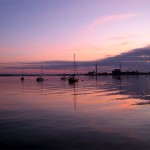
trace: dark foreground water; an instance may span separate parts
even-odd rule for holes
[[[33,149],[38,149],[42,150],[46,149],[51,150],[125,150],[150,150],[150,76],[132,76],[124,77],[120,80],[110,77],[98,77],[97,82],[94,77],[79,77],[82,81],[74,85],[71,85],[64,81],[60,81],[60,77],[47,77],[47,80],[42,83],[36,82],[35,77],[27,77],[24,82],[21,82],[19,77],[1,77],[0,80],[0,150],[11,149],[17,149],[19,150],[24,149],[28,150]]]

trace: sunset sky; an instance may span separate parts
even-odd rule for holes
[[[69,60],[73,60],[73,54],[76,53],[77,60],[82,61],[88,61],[97,60],[111,56],[114,56],[132,50],[132,49],[144,47],[149,45],[150,35],[150,21],[149,17],[150,13],[150,0],[0,0],[0,63],[22,62],[35,61]]]

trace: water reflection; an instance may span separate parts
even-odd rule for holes
[[[0,134],[2,138],[0,140],[1,149],[26,149],[66,149],[64,150],[76,149],[80,150],[87,149],[91,150],[92,149],[97,150],[102,149],[106,150],[135,149],[143,150],[150,149],[150,112],[149,105],[144,104],[149,104],[150,86],[149,88],[150,81],[150,77],[140,76],[124,76],[121,80],[117,80],[109,76],[98,76],[96,81],[95,77],[82,77],[84,82],[79,82],[76,84],[68,84],[68,82],[62,82],[59,77],[50,77],[48,81],[37,83],[34,77],[30,77],[30,80],[26,80],[22,82],[15,77],[4,77],[0,78],[1,85],[0,90]]]
[[[21,85],[23,91],[24,88],[24,80],[21,80]]]
[[[114,85],[113,85],[116,89],[120,90],[120,94],[127,95],[130,97],[135,98],[137,98],[139,100],[148,100],[149,102],[150,98],[150,89],[149,85],[150,83],[150,79],[149,77],[141,76],[124,76],[124,78],[118,82],[115,79],[114,81]]]
[[[76,113],[77,109],[77,84],[74,84],[72,85],[74,90],[72,91],[74,92],[73,95],[74,106],[74,110]]]

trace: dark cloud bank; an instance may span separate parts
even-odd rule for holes
[[[93,71],[95,67],[96,62],[97,63],[99,72],[103,72],[105,71],[110,72],[114,69],[119,67],[120,61],[122,65],[122,68],[124,71],[131,70],[137,71],[150,72],[150,46],[146,46],[148,47],[134,49],[126,53],[123,53],[119,55],[113,57],[109,57],[104,59],[93,61],[79,61],[77,62],[78,68],[78,70],[82,72]],[[22,62],[7,64],[1,64],[1,68],[4,69],[18,69],[22,67],[25,69],[36,69],[40,68],[41,64],[45,70],[51,70],[55,71],[56,70],[60,70],[64,68],[64,67],[69,70],[70,69],[72,68],[73,64],[73,62],[71,61],[43,61],[41,62]]]

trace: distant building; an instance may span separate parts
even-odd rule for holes
[[[90,72],[89,72],[85,75],[94,76],[96,75],[96,72],[94,71]]]

